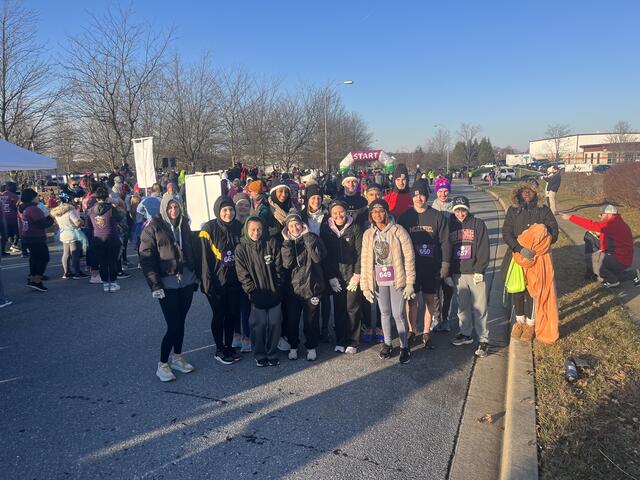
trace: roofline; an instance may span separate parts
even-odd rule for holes
[[[617,135],[622,134],[619,132],[601,132],[597,133],[574,133],[557,137],[548,137],[531,140],[529,140],[529,143],[538,141],[551,140],[558,138],[565,138],[577,136],[596,135]],[[640,132],[624,132],[624,134],[629,135],[640,135]]]

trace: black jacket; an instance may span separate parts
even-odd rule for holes
[[[241,286],[237,276],[235,265],[235,249],[240,240],[242,225],[235,219],[227,225],[218,219],[212,219],[204,224],[199,234],[200,243],[201,283],[202,292],[208,295],[220,294],[225,291],[234,290],[239,290]]]
[[[440,270],[442,261],[446,262],[450,261],[452,249],[449,239],[449,225],[447,217],[441,212],[430,207],[428,207],[424,213],[417,213],[414,207],[400,215],[397,222],[407,230],[414,246],[417,269],[424,268],[428,269],[429,271]]]
[[[362,238],[363,234],[362,229],[357,223],[353,222],[348,226],[345,226],[339,237],[331,228],[328,223],[323,224],[321,228],[321,238],[327,251],[327,255],[322,263],[325,275],[327,281],[333,278],[338,278],[342,283],[346,284],[354,274],[360,274],[360,256],[362,249]]]
[[[347,214],[350,216],[362,227],[368,218],[368,204],[366,199],[358,193],[351,196],[343,194],[336,199],[343,202],[347,205]]]
[[[560,187],[561,183],[561,174],[562,173],[558,172],[546,178],[547,184],[546,190],[549,191],[555,192],[557,193]]]
[[[490,246],[488,233],[485,222],[471,214],[469,214],[462,223],[453,214],[449,218],[449,235],[452,247],[451,262],[450,270],[451,274],[463,274],[484,273],[489,264],[490,258]]]
[[[181,274],[185,266],[199,277],[199,265],[196,261],[193,234],[184,218],[180,226],[182,242],[182,249],[175,239],[170,227],[161,217],[154,217],[151,221],[143,230],[141,235],[139,252],[141,268],[152,291],[164,288],[160,278]]]
[[[256,241],[243,237],[235,250],[235,264],[238,277],[243,289],[255,307],[261,309],[268,309],[274,307],[281,302],[284,271],[282,267],[282,261],[280,248],[274,239]]]
[[[283,268],[291,270],[291,282],[294,293],[303,298],[308,299],[321,296],[324,292],[326,283],[321,262],[323,261],[327,254],[326,249],[321,239],[313,233],[308,232],[294,240],[284,240],[282,247],[282,254]]]

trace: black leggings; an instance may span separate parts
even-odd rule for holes
[[[106,239],[94,238],[93,243],[93,252],[95,256],[96,262],[99,268],[100,275],[102,282],[115,282],[117,278],[117,274],[120,270],[119,265],[119,256],[121,245],[119,239]]]
[[[49,252],[46,242],[26,242],[23,238],[22,244],[23,252],[29,252],[29,260],[30,276],[43,276],[50,259]]]
[[[231,290],[218,295],[206,295],[212,310],[211,330],[217,348],[217,352],[221,352],[223,349],[230,348],[232,344],[234,331],[240,331],[240,292]]]
[[[527,290],[517,293],[512,293],[512,299],[515,309],[515,314],[518,316],[525,316],[532,319],[533,301]]]
[[[167,330],[162,340],[161,349],[160,362],[167,363],[172,349],[175,354],[181,354],[183,345],[185,320],[192,302],[194,287],[192,285],[178,289],[165,289],[165,298],[158,300],[167,325]]]

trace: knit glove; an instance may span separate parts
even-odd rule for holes
[[[165,293],[163,289],[160,289],[152,291],[152,297],[156,299],[164,299],[165,297]]]
[[[342,291],[342,286],[341,288],[340,282],[337,278],[333,278],[329,280],[329,283],[333,291],[333,292],[338,293]]]
[[[407,284],[403,291],[403,298],[408,301],[414,299],[416,296],[414,289],[414,286],[411,284]]]
[[[443,279],[448,277],[449,276],[450,264],[449,262],[444,262],[444,260],[441,264],[440,274],[440,278],[442,278]]]
[[[449,276],[444,279],[444,283],[448,286],[454,289],[455,285],[452,278]]]
[[[363,295],[368,302],[372,304],[374,303],[375,299],[374,293],[369,290],[365,290],[367,291],[363,291]]]
[[[358,287],[360,276],[361,275],[354,274],[351,278],[347,286],[347,291],[352,292],[356,292]]]
[[[483,282],[484,280],[484,274],[480,273],[474,273],[473,277],[473,281],[476,285]]]
[[[521,255],[525,258],[529,260],[532,260],[535,256],[535,251],[531,249],[525,248],[523,247],[520,252]]]

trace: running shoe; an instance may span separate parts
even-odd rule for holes
[[[168,363],[158,362],[158,368],[157,366],[156,376],[163,382],[167,382],[175,380],[176,378],[171,369]]]
[[[242,340],[240,335],[234,335],[232,342],[232,347],[235,348],[241,348],[242,346]]]
[[[410,348],[406,347],[401,349],[400,357],[399,358],[399,362],[402,364],[406,364],[410,362],[411,353]]]
[[[602,286],[606,288],[612,288],[620,286],[620,282],[619,281],[611,282],[606,281],[604,282],[603,282]]]
[[[487,342],[480,342],[478,347],[475,353],[475,355],[482,358],[487,356],[488,354],[488,348],[489,346]]]
[[[392,354],[392,347],[391,345],[383,344],[383,345],[379,353],[379,357],[382,359],[387,359],[391,358]]]
[[[450,342],[455,346],[460,346],[469,344],[473,343],[473,341],[472,337],[464,335],[460,333]]]
[[[334,349],[335,352],[341,353],[345,353],[345,347],[340,345],[336,345]]]
[[[285,337],[281,337],[278,342],[277,349],[281,351],[289,351],[291,348],[291,346]]]
[[[100,276],[98,275],[91,275],[89,282],[91,284],[101,284],[103,283]]]
[[[118,272],[117,277],[119,279],[124,279],[132,277],[130,276],[132,275],[123,271],[119,271],[121,272]]]
[[[63,274],[61,278],[64,280],[72,279],[73,277],[73,275],[71,274]]]
[[[298,358],[298,350],[293,348],[289,350],[288,356],[289,360],[297,360]]]
[[[48,289],[44,286],[42,282],[35,282],[29,281],[27,284],[28,287],[38,291],[41,292],[46,292]]]
[[[358,353],[358,351],[357,347],[349,346],[350,347],[346,347],[345,352],[346,354],[350,354],[353,355]]]
[[[241,343],[242,343],[241,349],[240,352],[243,353],[248,353],[252,351],[252,346],[251,342],[249,338],[244,338]]]
[[[269,363],[268,359],[264,358],[266,359],[255,359],[256,366],[260,367],[264,367],[269,366]]]
[[[180,355],[172,354],[170,357],[170,367],[173,369],[178,371],[182,373],[189,373],[194,371],[194,367],[190,364]]]
[[[228,355],[228,351],[224,350],[219,351],[221,352],[216,352],[214,356],[214,359],[221,363],[225,365],[230,365],[234,363],[234,358]]]
[[[315,361],[317,357],[316,349],[309,349],[307,352],[307,361]]]
[[[268,362],[269,366],[279,366],[280,364],[280,362],[278,358],[270,358],[272,359],[268,359]]]
[[[232,347],[227,349],[227,355],[232,358],[234,362],[236,362],[240,361],[242,357],[236,352],[235,348]]]

